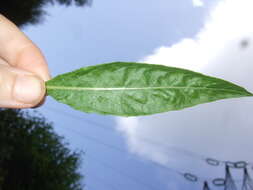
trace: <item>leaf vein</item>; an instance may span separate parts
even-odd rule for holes
[[[202,87],[178,87],[170,86],[152,87],[115,87],[101,88],[93,87],[95,88],[89,87],[77,87],[59,86],[47,86],[47,89],[56,90],[65,90],[82,91],[114,91],[131,90],[148,90],[165,89],[187,89],[204,90],[211,90],[220,91],[235,92],[239,94],[245,94],[240,91],[235,90],[231,89],[214,88]]]

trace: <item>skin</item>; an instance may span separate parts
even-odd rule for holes
[[[50,78],[48,67],[46,61],[39,48],[22,32],[10,21],[2,15],[0,15],[0,107],[5,108],[26,108],[38,106],[43,101],[46,92],[45,87],[45,81],[49,80]]]

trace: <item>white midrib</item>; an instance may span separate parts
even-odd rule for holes
[[[187,89],[204,90],[214,90],[231,92],[235,92],[241,94],[246,94],[240,91],[229,89],[214,88],[200,87],[176,87],[170,86],[152,87],[125,87],[103,88],[99,88],[81,87],[76,87],[58,86],[49,86],[48,84],[47,89],[60,90],[65,90],[82,91],[116,91],[133,90],[147,90],[164,89]]]

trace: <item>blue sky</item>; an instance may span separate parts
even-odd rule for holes
[[[42,24],[27,27],[23,30],[42,50],[48,62],[52,76],[71,71],[85,66],[117,61],[138,61],[149,55],[153,54],[156,49],[163,46],[169,47],[186,38],[193,39],[204,25],[210,9],[216,3],[204,1],[204,6],[195,6],[191,0],[148,0],[129,0],[125,1],[113,0],[102,1],[94,0],[92,6],[82,8],[58,6],[49,6],[45,8],[48,14]],[[38,109],[49,120],[53,122],[57,132],[65,137],[73,150],[82,150],[86,153],[83,158],[83,165],[81,171],[85,176],[86,190],[111,190],[115,189],[126,190],[154,189],[159,190],[171,189],[178,190],[201,189],[202,183],[190,183],[172,170],[167,171],[156,165],[162,164],[147,156],[147,160],[142,154],[135,154],[128,145],[125,134],[116,129],[117,121],[115,117],[81,113],[48,98],[44,106]],[[181,150],[173,150],[175,158],[185,160],[181,166],[175,165],[173,161],[168,167],[184,172],[188,170],[197,173],[196,168],[201,167],[201,157]],[[153,123],[153,128],[160,123]],[[167,122],[163,117],[161,121]]]

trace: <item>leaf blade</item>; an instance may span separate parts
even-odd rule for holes
[[[181,109],[193,106],[198,104],[215,101],[220,99],[244,97],[253,95],[241,87],[226,81],[191,71],[172,67],[168,67],[161,65],[155,65],[139,63],[117,62],[113,63],[105,64],[83,68],[76,71],[60,75],[49,81],[46,84],[48,94],[61,102],[69,105],[79,110],[86,112],[94,112],[104,114],[108,114],[124,116],[131,116],[146,115]]]

